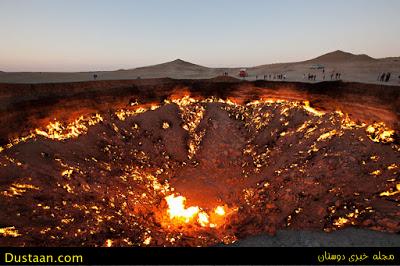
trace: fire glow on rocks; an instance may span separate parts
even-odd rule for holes
[[[70,123],[55,120],[43,128],[34,129],[21,137],[0,148],[0,202],[3,207],[0,213],[0,246],[10,246],[148,246],[204,246],[232,242],[245,236],[264,232],[272,234],[278,229],[287,228],[324,230],[328,232],[348,226],[357,226],[377,230],[395,232],[400,231],[400,182],[399,178],[400,150],[395,131],[387,128],[381,121],[368,125],[351,119],[340,111],[327,113],[313,108],[308,102],[261,99],[245,103],[235,99],[195,98],[187,96],[174,96],[162,103],[130,104],[124,109],[82,116]]]

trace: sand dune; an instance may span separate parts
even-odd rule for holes
[[[248,80],[263,79],[265,74],[267,80],[271,74],[271,80],[275,74],[286,74],[286,81],[304,81],[304,74],[317,74],[317,81],[330,80],[331,73],[341,72],[341,80],[369,83],[379,83],[378,78],[379,74],[383,72],[391,72],[392,76],[390,81],[386,84],[396,85],[400,83],[399,77],[400,73],[400,57],[393,57],[380,59],[376,59],[364,54],[357,55],[340,51],[335,51],[306,61],[289,63],[269,64],[247,68],[249,75]],[[148,78],[162,78],[166,77],[178,79],[204,79],[216,77],[226,72],[231,76],[238,77],[239,68],[211,68],[198,65],[178,59],[173,61],[156,65],[124,70],[91,72],[78,72],[74,73],[70,72],[0,72],[0,82],[5,83],[43,83],[84,81],[93,80],[96,73],[98,80],[110,80]],[[325,73],[320,69],[310,69],[317,64],[325,67]]]

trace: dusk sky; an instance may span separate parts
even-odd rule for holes
[[[364,53],[376,58],[394,56],[400,56],[400,0],[341,0],[337,1],[309,0],[260,1],[196,0],[91,1],[75,0],[0,0],[0,71],[74,71],[111,70],[157,64],[178,58],[198,64],[213,67],[251,66],[270,63],[306,60],[338,49],[358,54]]]

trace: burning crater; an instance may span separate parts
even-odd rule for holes
[[[0,246],[205,246],[231,242],[249,235],[263,233],[273,234],[278,229],[309,229],[331,231],[350,226],[393,232],[400,232],[400,182],[399,178],[400,150],[395,132],[381,123],[368,124],[354,121],[340,111],[321,112],[311,107],[308,102],[297,101],[261,99],[244,102],[236,98],[193,97],[183,94],[155,104],[132,102],[126,108],[84,115],[72,122],[54,121],[19,138],[15,138],[0,148],[0,198],[2,209],[0,213]]]

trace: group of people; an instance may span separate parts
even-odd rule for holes
[[[379,73],[378,80],[378,81],[385,82],[389,82],[391,75],[391,73],[389,72],[386,73],[384,72],[380,74]],[[400,80],[400,75],[399,78]]]
[[[317,75],[315,74],[308,73],[307,77],[309,81],[315,81],[317,77]],[[303,74],[303,79],[307,78],[306,77],[306,74]]]
[[[317,74],[309,73],[306,75],[307,74],[303,74],[303,80],[316,81],[317,79]],[[341,78],[341,73],[337,72],[332,72],[330,75],[330,80],[340,80]],[[326,80],[325,71],[323,71],[322,80]]]
[[[335,79],[336,80],[340,80],[341,78],[341,73],[338,72],[334,73],[336,72],[332,72],[330,77],[332,81],[333,80]]]

